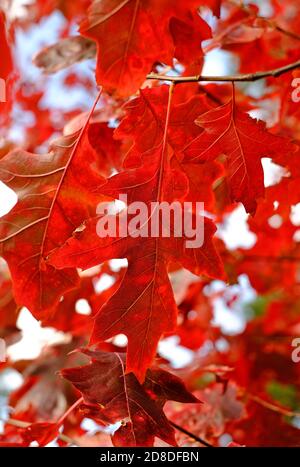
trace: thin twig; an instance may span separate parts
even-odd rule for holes
[[[296,412],[280,407],[262,399],[260,397],[250,394],[246,394],[247,398],[255,402],[272,411],[288,417],[300,417],[300,412]]]
[[[300,60],[292,63],[272,70],[253,73],[245,74],[240,74],[221,76],[204,76],[200,75],[190,76],[172,76],[164,75],[153,73],[148,74],[146,79],[155,80],[168,81],[172,82],[176,84],[192,82],[251,82],[255,81],[269,77],[278,77],[282,75],[295,69],[300,68]]]
[[[63,422],[68,416],[71,412],[81,404],[83,403],[83,397],[79,397],[81,398],[77,399],[75,403],[71,406],[69,408],[59,419],[57,422],[58,425],[61,425]]]
[[[274,29],[291,38],[296,40],[300,41],[300,36],[298,34],[291,31],[287,30],[276,24],[273,25]]]
[[[169,423],[175,428],[179,431],[185,434],[191,438],[192,439],[207,447],[213,448],[214,446],[209,443],[198,436],[190,432],[184,428],[169,420]]]

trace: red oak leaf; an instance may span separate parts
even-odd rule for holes
[[[77,286],[79,280],[75,270],[57,271],[43,260],[52,250],[62,244],[72,232],[92,211],[97,199],[93,193],[93,188],[103,181],[102,177],[94,170],[95,156],[84,136],[80,140],[80,132],[63,138],[52,143],[49,154],[37,155],[16,149],[0,160],[0,179],[18,194],[18,202],[9,214],[0,219],[0,252],[8,263],[12,277],[16,302],[20,305],[27,306],[38,319],[46,317],[50,309],[54,307],[65,292]]]
[[[122,140],[129,141],[131,144],[124,162],[124,167],[130,168],[139,166],[141,163],[141,155],[161,144],[164,134],[167,111],[169,87],[165,85],[156,88],[140,90],[140,96],[127,103],[124,107],[126,113],[119,126],[115,131],[115,138]],[[195,120],[202,114],[206,112],[211,108],[207,103],[205,95],[201,94],[195,95],[187,100],[177,87],[174,92],[174,99],[182,103],[172,105],[167,131],[167,143],[171,150],[181,162],[180,151],[191,141],[200,135],[203,130],[195,124]]]
[[[185,403],[200,402],[193,395],[189,393],[180,379],[158,368],[149,369],[143,387],[132,373],[128,374],[125,368],[125,358],[124,354],[93,351],[86,349],[79,350],[91,358],[90,364],[75,368],[64,369],[61,374],[67,379],[82,393],[84,401],[83,409],[86,414],[102,424],[109,425],[121,421],[122,425],[114,434],[112,438],[115,446],[153,446],[154,436],[160,438],[169,444],[176,445],[173,429],[166,418],[162,410],[162,405],[168,400],[173,400]]]
[[[98,50],[97,68],[96,75],[98,83],[111,93],[117,91],[119,95],[126,96],[136,92],[143,82],[155,62],[163,62],[171,65],[174,56],[185,63],[191,63],[202,57],[202,52],[200,47],[201,41],[210,37],[210,28],[196,13],[198,7],[207,3],[195,0],[178,1],[168,0],[94,0],[89,11],[88,17],[81,25],[80,31],[83,35],[96,41]]]
[[[237,109],[233,99],[226,104],[201,115],[195,122],[206,131],[187,145],[184,151],[186,160],[196,162],[204,162],[214,159],[224,153],[226,157],[226,170],[232,201],[239,201],[243,203],[248,213],[255,213],[258,199],[264,197],[264,179],[261,161],[262,157],[268,157],[293,150],[293,146],[287,139],[271,134],[266,130],[264,122],[253,119],[247,114]]]
[[[139,226],[130,226],[134,219],[129,216],[125,223],[132,229],[129,237],[116,231],[116,235],[99,238],[99,222],[102,223],[103,217],[92,219],[63,246],[50,256],[50,263],[58,268],[75,266],[86,269],[110,259],[119,258],[127,258],[129,264],[127,272],[118,290],[97,314],[92,339],[93,343],[105,340],[119,333],[126,334],[129,340],[128,347],[127,370],[135,373],[141,382],[155,355],[157,343],[164,333],[173,331],[176,325],[177,310],[168,276],[168,268],[171,262],[179,264],[196,274],[206,274],[213,277],[223,277],[222,265],[212,243],[212,237],[216,229],[212,222],[196,214],[194,220],[203,221],[204,240],[202,245],[188,247],[186,232],[177,235],[175,230],[178,226],[170,218],[170,224],[163,225],[156,234],[151,233],[155,210],[150,215],[146,214],[144,221],[140,221],[142,232],[136,234]],[[117,199],[119,194],[128,195],[128,204],[143,201],[145,206],[149,208],[155,202],[182,200],[186,196],[188,188],[188,180],[185,174],[178,170],[171,169],[169,161],[168,131],[168,117],[166,117],[166,128],[160,141],[155,137],[145,141],[146,150],[139,156],[144,165],[131,169],[127,169],[109,179],[100,189],[102,194]],[[184,211],[180,210],[179,215],[182,226],[184,222]],[[151,135],[156,133],[154,127],[149,130]],[[120,221],[125,218],[124,212],[120,217]],[[110,215],[109,222],[115,217]],[[169,233],[163,230],[169,227]],[[139,137],[135,144],[140,144]]]
[[[75,234],[64,246],[52,255],[50,262],[59,268],[74,265],[86,269],[110,259],[127,257],[129,262],[128,270],[118,290],[99,312],[96,318],[92,341],[96,342],[107,339],[119,333],[124,333],[129,337],[128,356],[128,367],[142,380],[146,369],[154,357],[157,343],[162,334],[173,330],[176,324],[176,318],[177,310],[167,273],[167,267],[170,260],[180,263],[198,275],[202,273],[217,277],[222,277],[222,268],[211,238],[216,229],[210,221],[205,219],[205,241],[201,248],[186,248],[184,239],[178,238],[133,238],[129,237],[109,238],[99,238],[96,233],[98,218],[87,223],[84,230]]]
[[[9,447],[14,445],[21,447],[29,447],[33,442],[37,442],[40,447],[44,447],[45,446],[58,437],[60,427],[57,423],[46,422],[28,423],[21,420],[16,416],[7,423],[4,429],[4,433],[0,435],[0,446]]]
[[[39,446],[41,447],[45,446],[55,439],[58,435],[60,426],[55,423],[44,422],[39,423],[34,423],[23,429],[21,434],[25,441],[30,442],[30,443],[34,441],[38,442]]]
[[[194,123],[197,117],[210,109],[203,94],[198,94],[187,100],[183,97],[184,102],[172,106],[168,128],[168,145],[174,156],[171,161],[172,168],[183,172],[189,180],[189,191],[184,201],[201,201],[205,203],[205,208],[209,211],[213,198],[212,183],[223,174],[221,164],[209,162],[201,166],[195,163],[182,160],[182,148],[186,147],[189,142],[197,138],[204,131]],[[130,168],[139,166],[141,162],[141,155],[159,144],[163,136],[168,100],[168,86],[161,86],[153,89],[140,90],[140,97],[133,99],[125,106],[126,114],[115,132],[115,138],[122,140],[128,140],[132,142],[125,159],[124,166]],[[181,91],[176,89],[174,96],[177,100],[182,101]]]

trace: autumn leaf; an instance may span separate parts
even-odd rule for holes
[[[78,277],[75,270],[58,271],[46,263],[45,259],[52,249],[57,248],[90,213],[97,199],[92,192],[92,187],[104,182],[102,176],[93,169],[95,162],[94,155],[85,138],[81,139],[80,132],[61,138],[52,144],[48,154],[37,155],[17,149],[11,152],[0,161],[0,179],[18,194],[18,202],[11,212],[0,220],[0,243],[1,253],[8,263],[13,280],[14,292],[17,303],[28,307],[37,318],[42,319],[58,303],[61,296],[78,285]]]
[[[69,368],[62,371],[62,376],[68,380],[82,393],[84,401],[83,409],[87,415],[106,425],[110,425],[122,421],[121,426],[114,434],[112,438],[115,446],[152,446],[155,436],[176,447],[174,431],[162,411],[162,405],[169,399],[175,400],[184,403],[199,402],[192,394],[188,392],[183,384],[177,377],[159,369],[148,370],[144,386],[142,386],[133,374],[126,371],[124,354],[93,351],[86,349],[81,349],[79,350],[92,359],[89,365],[73,368]]]
[[[181,172],[187,177],[189,185],[189,193],[185,197],[185,201],[201,201],[205,203],[206,209],[214,196],[211,187],[212,182],[223,175],[221,165],[215,162],[210,162],[200,166],[196,163],[183,160],[182,152],[185,147],[202,133],[202,129],[194,123],[196,119],[211,108],[204,94],[198,94],[188,99],[181,92],[177,87],[174,93],[177,103],[173,105],[170,114],[167,143],[172,154],[171,161],[172,168]],[[141,163],[141,155],[159,144],[163,136],[168,100],[168,86],[159,86],[159,88],[140,90],[140,96],[132,100],[124,106],[126,113],[115,132],[115,138],[121,141],[128,141],[129,147],[124,162],[124,167],[129,168],[138,167]],[[205,179],[209,179],[210,183],[206,183]]]
[[[109,92],[116,92],[121,96],[127,96],[137,91],[150,71],[155,62],[161,62],[171,65],[174,52],[177,58],[187,62],[194,61],[195,51],[197,56],[202,59],[202,52],[200,46],[201,41],[210,38],[210,28],[196,13],[198,7],[207,3],[193,0],[175,2],[171,0],[95,0],[90,7],[88,17],[81,24],[80,31],[84,36],[96,41],[98,50],[96,80]],[[189,49],[190,44],[193,48],[193,54]]]
[[[66,68],[75,63],[77,63],[83,60],[94,58],[96,51],[94,42],[80,36],[76,36],[63,39],[57,43],[43,49],[33,58],[33,63],[38,67],[42,69],[44,73],[51,74]]]
[[[170,238],[161,231],[155,236],[151,236],[151,221],[155,214],[151,214],[145,220],[143,228],[148,234],[134,234],[125,237],[118,233],[114,236],[99,238],[97,233],[99,218],[92,219],[63,246],[50,256],[50,263],[57,268],[77,266],[86,269],[113,258],[127,258],[129,264],[127,272],[118,290],[97,314],[91,341],[93,343],[108,339],[119,333],[125,334],[129,340],[128,346],[127,367],[128,371],[134,371],[139,380],[143,381],[145,374],[155,355],[158,342],[162,335],[175,329],[177,310],[168,276],[168,269],[170,262],[180,263],[195,274],[206,274],[213,277],[223,278],[223,269],[212,241],[212,237],[216,230],[211,220],[203,219],[204,240],[201,246],[190,247],[186,245],[187,238],[185,234],[175,235],[175,224],[170,225]],[[183,172],[172,170],[169,163],[168,142],[168,129],[171,113],[170,104],[166,116],[165,130],[162,134],[162,141],[159,141],[160,128],[147,127],[151,139],[144,139],[145,149],[141,156],[143,165],[134,169],[126,169],[112,177],[99,189],[103,195],[118,198],[119,194],[128,195],[128,204],[139,201],[150,207],[153,202],[184,200],[188,189],[188,179]],[[196,213],[197,220],[201,222],[201,216]],[[136,144],[140,144],[139,135]],[[182,210],[180,217],[184,215]],[[129,216],[128,225],[131,221]]]
[[[41,447],[45,446],[55,439],[58,435],[60,426],[55,423],[40,422],[42,423],[35,423],[28,426],[28,427],[23,429],[22,436],[26,442],[30,442],[34,441],[38,442],[39,446]]]
[[[226,173],[231,195],[231,200],[243,203],[247,212],[254,214],[257,206],[257,200],[264,197],[264,179],[261,158],[275,156],[283,151],[292,151],[293,147],[288,140],[270,133],[266,130],[264,122],[255,120],[245,113],[236,108],[234,100],[232,100],[222,106],[211,110],[201,115],[195,122],[206,131],[187,145],[184,151],[186,159],[191,162],[203,162],[214,159],[223,154],[226,156]]]

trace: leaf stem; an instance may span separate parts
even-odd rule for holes
[[[169,420],[169,422],[174,428],[190,437],[190,438],[207,447],[213,448],[214,446],[206,441],[200,437],[190,432],[184,428]]]
[[[71,406],[70,406],[68,410],[61,416],[57,422],[58,425],[61,425],[63,422],[74,409],[80,405],[83,401],[83,397],[81,397]]]

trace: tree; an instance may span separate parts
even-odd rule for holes
[[[23,8],[21,15],[12,17],[12,2],[8,2],[0,17],[1,64],[0,78],[6,82],[6,102],[0,102],[1,141],[0,158],[0,181],[18,195],[16,205],[0,219],[0,254],[4,260],[0,270],[0,336],[8,349],[19,337],[18,318],[25,306],[44,328],[50,327],[65,334],[61,343],[46,346],[35,360],[15,361],[8,357],[1,365],[1,372],[12,368],[22,373],[23,384],[9,395],[8,405],[14,408],[0,435],[1,446],[29,446],[34,440],[42,447],[57,439],[58,445],[153,446],[162,442],[172,446],[299,446],[300,389],[299,384],[299,332],[300,328],[299,249],[299,99],[300,37],[298,33],[300,6],[296,0],[257,2],[260,7],[228,0],[122,0],[36,1]],[[27,76],[17,60],[19,44],[14,42],[20,31],[26,35],[34,24],[41,24],[59,12],[62,24],[56,43],[43,47],[33,60],[44,76],[37,81]],[[64,88],[77,92],[83,89],[88,100],[95,100],[89,109],[83,101],[67,110],[59,100],[48,108],[45,102],[53,73],[62,78]],[[242,210],[254,242],[230,247],[222,232],[233,215]],[[209,76],[203,72],[204,61],[216,49],[221,57],[230,56],[229,65],[237,70],[227,75]],[[188,365],[163,353],[161,342],[166,340],[191,351]],[[91,435],[81,426],[86,417],[98,424],[98,433]],[[235,334],[227,322],[234,313],[242,325]],[[17,108],[34,118],[34,125],[18,119]],[[12,130],[18,124],[22,131],[21,146],[16,143]],[[110,437],[102,428],[118,423],[118,427]],[[127,259],[127,267],[113,267],[116,259]],[[269,184],[265,176],[275,173],[281,174]],[[223,321],[216,321],[216,310],[221,310]],[[79,25],[79,35],[71,35],[75,24]],[[79,311],[83,301],[88,311]]]

